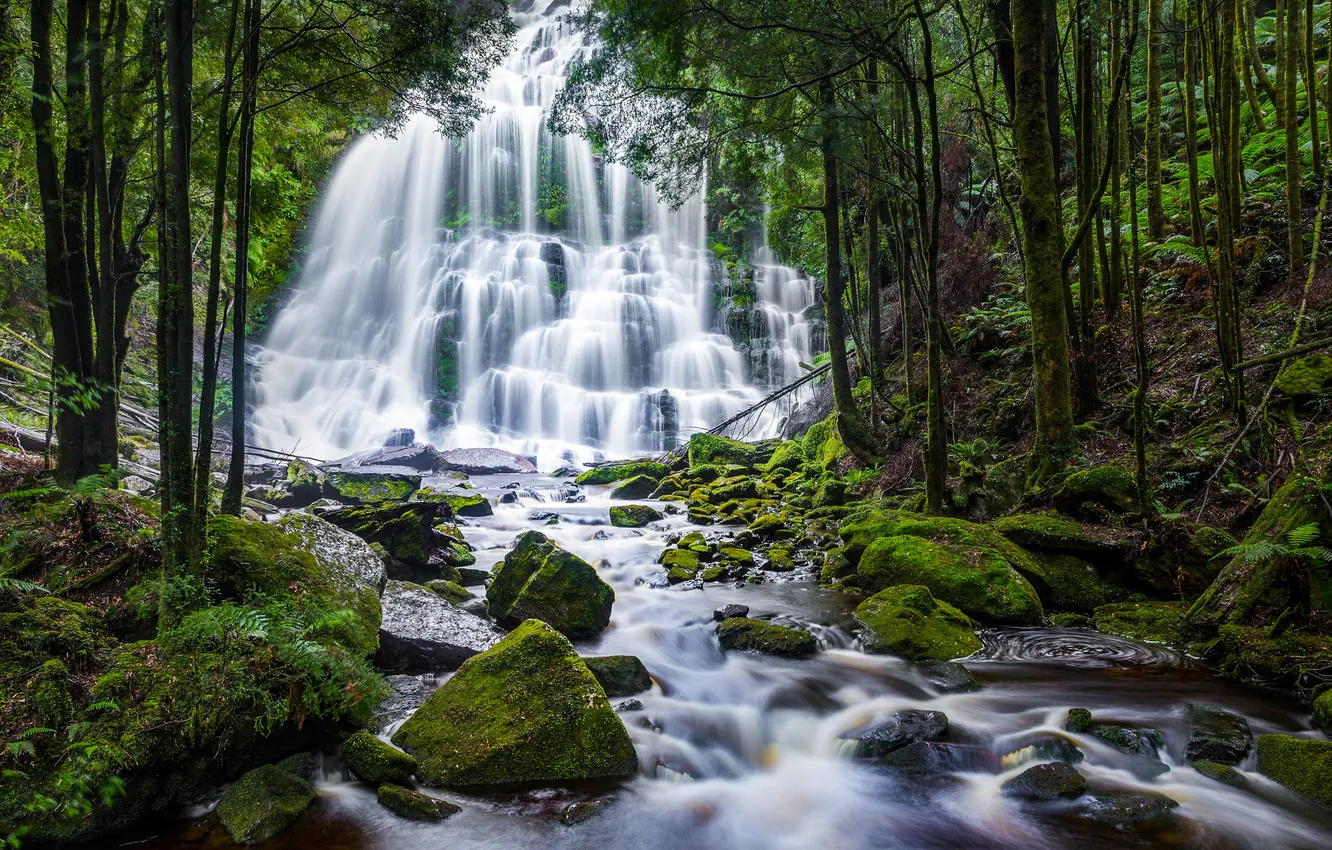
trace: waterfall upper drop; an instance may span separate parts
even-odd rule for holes
[[[757,250],[752,281],[730,282],[708,246],[704,203],[696,197],[674,211],[622,166],[603,162],[584,138],[550,135],[545,118],[570,62],[588,49],[563,0],[539,0],[535,9],[517,15],[517,48],[489,80],[483,98],[490,109],[464,139],[444,138],[425,116],[412,120],[397,137],[367,136],[355,141],[337,168],[318,211],[304,268],[258,354],[252,435],[263,446],[330,459],[377,445],[395,428],[409,427],[440,445],[500,445],[550,462],[571,450],[622,456],[668,448],[681,436],[709,428],[761,398],[762,389],[794,380],[820,344],[814,284]],[[780,423],[775,410],[750,429],[757,436],[773,433]],[[741,346],[722,333],[742,326]]]

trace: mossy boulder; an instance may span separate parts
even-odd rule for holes
[[[456,568],[474,563],[475,559],[457,528],[442,521],[453,515],[451,509],[440,503],[414,502],[351,507],[324,513],[322,518],[369,543],[381,546],[390,559],[395,571],[389,578],[417,580],[440,574],[440,567]]]
[[[1312,723],[1326,734],[1332,734],[1332,689],[1327,689],[1315,699],[1312,708]]]
[[[1073,708],[1068,711],[1064,725],[1064,729],[1069,732],[1076,734],[1080,734],[1088,731],[1092,724],[1092,714],[1088,709],[1082,708]]]
[[[575,478],[575,483],[582,485],[607,485],[641,476],[645,477],[655,482],[659,482],[669,474],[670,470],[666,465],[655,461],[642,460],[616,464],[608,464],[588,470]]]
[[[406,753],[393,747],[366,731],[358,731],[341,744],[340,753],[349,768],[363,781],[375,785],[384,783],[409,784],[417,769],[416,760]]]
[[[1200,760],[1192,762],[1191,766],[1199,773],[1208,778],[1236,788],[1246,788],[1249,784],[1249,780],[1240,772],[1232,766],[1212,761]]]
[[[468,660],[395,734],[392,741],[419,760],[418,777],[428,785],[485,785],[627,776],[636,773],[639,765],[631,739],[595,677],[565,637],[541,621],[525,621],[496,646]]]
[[[1053,608],[1076,612],[1089,613],[1101,606],[1126,598],[1128,593],[1125,589],[1107,578],[1087,561],[1072,555],[1056,553],[1033,553],[1032,558],[1035,566],[1023,575],[1029,577],[1045,604]]]
[[[612,499],[625,500],[647,499],[651,497],[657,486],[657,481],[649,476],[639,475],[619,482],[612,490],[610,495]]]
[[[1061,799],[1075,799],[1085,793],[1087,788],[1086,778],[1074,767],[1061,761],[1032,766],[1020,774],[1004,782],[1001,786],[1001,791],[1004,795],[1030,801],[1049,801]]]
[[[745,549],[733,546],[723,546],[718,549],[718,557],[723,561],[736,565],[744,567],[754,566],[755,560],[753,553]]]
[[[1332,656],[1332,636],[1310,632],[1286,631],[1273,637],[1270,627],[1251,627],[1235,625],[1223,625],[1217,631],[1217,640],[1208,654],[1208,660],[1225,674],[1250,681],[1282,687],[1292,687],[1322,676],[1328,658]]]
[[[588,668],[610,698],[633,696],[651,688],[651,678],[643,663],[636,656],[626,655],[592,656],[583,659]]]
[[[804,449],[800,441],[788,440],[779,445],[768,462],[761,467],[764,472],[775,472],[781,470],[793,471],[799,469],[806,460]]]
[[[805,631],[747,618],[734,617],[723,620],[716,628],[721,648],[725,650],[753,651],[772,655],[794,657],[811,655],[817,651],[817,642],[813,635]]]
[[[292,598],[307,612],[351,611],[355,617],[341,620],[331,628],[338,641],[367,655],[376,651],[382,612],[379,598],[380,580],[367,545],[318,518],[295,513],[275,525],[222,515],[211,518],[207,526],[209,568],[223,597],[244,601],[257,596],[271,599]],[[336,548],[324,548],[316,542],[324,537],[339,542]],[[347,550],[364,549],[353,558],[343,558]]]
[[[694,468],[711,465],[735,465],[751,468],[755,466],[757,459],[757,451],[754,446],[738,441],[703,433],[696,433],[691,436],[688,447],[688,458],[690,467]]]
[[[669,570],[678,568],[686,570],[692,573],[697,571],[700,566],[700,558],[698,553],[692,550],[683,548],[673,548],[664,550],[658,561]]]
[[[470,517],[485,517],[493,515],[493,508],[490,502],[483,494],[460,487],[427,487],[417,491],[411,496],[412,501],[447,505],[453,516]]]
[[[629,505],[625,506],[611,506],[609,513],[611,525],[615,527],[632,528],[639,528],[664,519],[664,515],[659,511],[649,506],[643,505]]]
[[[238,844],[260,844],[284,830],[302,816],[317,796],[309,783],[274,765],[267,765],[246,774],[226,789],[219,801],[216,812],[219,821],[233,841]]]
[[[1281,734],[1264,734],[1257,737],[1257,768],[1258,772],[1293,791],[1301,797],[1326,808],[1332,808],[1332,741],[1307,739]]]
[[[377,790],[377,799],[380,804],[393,813],[408,820],[427,822],[439,822],[461,811],[461,808],[447,801],[426,795],[418,791],[396,784],[387,783],[379,786]]]
[[[863,629],[860,636],[861,642],[867,652],[898,655],[912,661],[948,660],[969,655],[979,650],[983,644],[975,633],[976,625],[971,619],[948,603],[936,600],[927,587],[916,585],[899,585],[879,592],[856,608],[855,617]]]
[[[1224,565],[1224,560],[1216,557],[1219,553],[1236,545],[1238,541],[1225,531],[1182,519],[1164,522],[1161,533],[1153,536],[1150,545],[1133,561],[1133,577],[1139,585],[1149,588],[1154,595],[1193,597],[1209,588]]]
[[[1332,357],[1322,354],[1313,354],[1300,359],[1288,362],[1276,380],[1276,388],[1286,396],[1296,399],[1304,399],[1320,394],[1332,381]]]
[[[323,495],[345,504],[373,504],[395,501],[405,501],[420,488],[421,475],[402,472],[357,470],[329,472],[323,479]]]
[[[1142,508],[1138,499],[1136,484],[1133,473],[1123,467],[1112,465],[1104,465],[1074,472],[1065,478],[1055,497],[1056,504],[1066,513],[1081,514],[1087,504],[1099,506],[1121,514],[1132,515],[1140,514]]]
[[[539,532],[529,531],[519,537],[514,548],[496,568],[486,595],[488,613],[500,623],[514,625],[528,619],[540,619],[573,640],[588,639],[596,636],[608,625],[615,594],[588,563],[555,544]]]
[[[1069,518],[1052,514],[1016,514],[998,518],[993,524],[994,529],[1012,542],[1029,550],[1072,555],[1095,560],[1101,558],[1122,560],[1128,546],[1127,540],[1110,533],[1105,529],[1085,526]]]
[[[1185,625],[1185,613],[1187,608],[1183,603],[1167,602],[1122,602],[1101,606],[1094,611],[1093,618],[1097,630],[1144,641],[1164,643],[1180,643]]]
[[[748,527],[749,531],[766,538],[778,539],[790,536],[790,531],[785,520],[774,514],[762,514],[755,518]]]
[[[935,595],[970,616],[985,622],[1014,625],[1029,625],[1039,623],[1043,615],[1041,603],[1033,587],[997,551],[983,547],[938,543],[915,536],[897,535],[877,539],[866,548],[857,567],[856,575],[862,587],[876,591],[897,585],[924,585]]]
[[[473,598],[471,593],[461,585],[453,581],[441,580],[432,580],[423,585],[428,589],[454,605],[459,605]]]

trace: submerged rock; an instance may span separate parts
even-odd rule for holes
[[[997,766],[992,754],[980,747],[924,741],[916,741],[892,751],[877,762],[879,766],[909,773],[927,773],[961,771],[991,771]]]
[[[583,657],[584,661],[609,698],[626,697],[641,693],[651,688],[652,682],[650,675],[640,659],[631,655]]]
[[[933,660],[947,660],[972,654],[983,646],[974,632],[975,625],[970,618],[949,604],[935,599],[928,588],[916,585],[901,585],[883,590],[856,608],[855,617],[862,626],[861,641],[867,652],[899,655],[912,661]]]
[[[463,448],[445,452],[439,457],[436,469],[442,471],[453,471],[471,475],[502,474],[533,474],[537,472],[535,465],[525,457],[509,452],[492,448]]]
[[[426,671],[455,668],[468,658],[496,644],[502,635],[485,619],[462,610],[427,588],[405,582],[389,581],[382,600],[384,616],[379,635],[380,649],[376,661],[384,669],[397,670],[408,669]]]
[[[340,745],[340,754],[353,773],[365,782],[375,785],[386,783],[409,784],[417,768],[417,763],[411,756],[393,747],[366,731],[358,731]]]
[[[1254,740],[1248,721],[1244,717],[1211,705],[1195,703],[1187,706],[1185,719],[1194,727],[1184,751],[1185,758],[1190,761],[1207,761],[1228,764],[1238,764],[1244,760],[1252,749]]]
[[[544,623],[528,619],[495,647],[468,660],[395,734],[392,741],[418,759],[420,780],[432,785],[476,785],[625,776],[637,773],[638,763],[632,741],[595,678],[565,637]]]
[[[1264,734],[1257,737],[1257,771],[1306,799],[1327,808],[1332,808],[1332,741],[1307,739],[1281,734]]]
[[[496,568],[486,594],[488,612],[501,624],[516,624],[528,619],[542,620],[572,639],[588,639],[596,636],[608,625],[615,596],[614,592],[586,562],[555,544],[538,531],[528,531],[521,535],[513,549]]]
[[[949,723],[947,715],[940,711],[909,709],[896,712],[888,718],[867,728],[850,732],[842,736],[844,740],[857,741],[856,758],[880,758],[897,749],[917,741],[929,741],[938,739],[947,732]]]
[[[246,773],[223,793],[216,810],[218,820],[236,844],[259,844],[274,836],[299,819],[316,797],[315,789],[309,783],[274,765],[267,765]]]
[[[615,527],[632,528],[639,528],[660,520],[664,519],[664,515],[652,507],[644,505],[628,505],[610,507],[609,513],[611,525]]]
[[[398,784],[387,783],[379,786],[377,793],[377,800],[381,805],[401,817],[411,820],[427,822],[439,822],[461,811],[461,808],[447,801],[432,797]]]
[[[809,655],[817,652],[817,642],[813,635],[805,631],[752,619],[736,617],[723,620],[716,629],[721,648],[725,650],[747,650],[773,655],[793,657]]]
[[[1070,765],[1062,762],[1054,762],[1034,766],[1001,784],[1001,791],[1004,795],[1030,801],[1050,801],[1060,799],[1075,799],[1085,793],[1087,786],[1086,778],[1076,769]]]
[[[962,664],[950,661],[931,661],[918,664],[918,669],[941,693],[962,693],[980,690],[981,686],[971,671]]]
[[[1089,800],[1083,812],[1083,816],[1100,823],[1118,827],[1154,820],[1167,816],[1173,810],[1179,806],[1178,802],[1163,795],[1145,794],[1136,795],[1096,797]]]
[[[1238,788],[1244,788],[1248,786],[1249,782],[1245,776],[1232,766],[1213,761],[1200,760],[1193,762],[1191,766],[1198,772],[1206,777],[1230,786]]]

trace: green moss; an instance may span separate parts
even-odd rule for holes
[[[71,678],[70,671],[63,662],[57,659],[49,659],[41,667],[28,687],[27,700],[42,726],[59,731],[73,718],[74,706],[70,691],[71,687]]]
[[[1248,787],[1249,782],[1244,775],[1231,766],[1217,762],[1204,760],[1191,762],[1192,767],[1203,776],[1233,787],[1240,788]]]
[[[602,688],[567,639],[542,622],[527,620],[492,648],[471,658],[394,734],[393,742],[419,759],[418,777],[430,785],[478,785],[632,775],[638,768],[634,747],[623,725],[611,707]]]
[[[813,424],[807,431],[802,440],[802,451],[807,461],[818,462],[820,450],[824,442],[828,439],[830,430],[835,430],[832,425],[832,417]]]
[[[1072,708],[1068,712],[1064,725],[1064,729],[1070,733],[1079,734],[1086,732],[1092,724],[1092,715],[1090,711],[1084,708]]]
[[[539,532],[529,531],[520,536],[514,548],[494,571],[487,593],[487,611],[501,623],[516,623],[530,619],[541,619],[572,639],[588,639],[596,636],[608,625],[615,593],[586,562],[556,545]]]
[[[702,581],[709,582],[717,582],[724,581],[728,576],[728,568],[720,566],[714,566],[703,570],[698,576]]]
[[[652,507],[644,505],[628,505],[626,506],[612,506],[609,511],[611,525],[615,527],[634,528],[639,528],[664,519],[664,515]]]
[[[994,529],[1015,543],[1026,548],[1058,552],[1079,553],[1097,553],[1118,548],[1116,543],[1094,535],[1077,523],[1065,518],[1049,514],[1016,514],[999,518],[993,524]]]
[[[690,437],[688,452],[689,466],[695,468],[716,464],[727,465],[733,464],[749,468],[756,466],[757,454],[755,447],[745,443],[704,433],[696,433]]]
[[[701,533],[696,531],[691,531],[684,536],[677,545],[681,549],[688,550],[695,553],[704,554],[710,552],[712,548]]]
[[[1289,397],[1300,399],[1317,395],[1332,382],[1332,358],[1322,354],[1313,354],[1300,359],[1288,362],[1278,377],[1276,383],[1276,388]]]
[[[667,572],[667,581],[671,584],[677,584],[693,580],[697,577],[697,570],[691,570],[687,568],[678,566],[674,566],[669,568]]]
[[[84,605],[51,595],[27,595],[21,598],[13,611],[0,614],[0,645],[5,649],[0,654],[0,676],[7,681],[17,680],[25,673],[55,657],[74,667],[85,666],[92,656],[110,641],[100,629],[95,614]]]
[[[649,673],[639,658],[630,655],[584,657],[583,661],[606,693],[609,698],[626,697],[641,693],[651,688],[652,682]]]
[[[434,526],[436,509],[427,504],[390,503],[347,508],[326,514],[326,519],[339,527],[356,535],[369,543],[378,544],[393,558],[414,567],[425,568],[429,565],[435,546]]]
[[[374,504],[393,501],[405,501],[420,488],[421,476],[402,473],[392,473],[353,471],[340,471],[327,474],[323,481],[323,490],[326,497],[350,504]]]
[[[362,780],[371,784],[391,783],[402,784],[410,782],[417,769],[416,760],[406,753],[393,747],[366,731],[358,731],[341,744],[340,753],[349,768]]]
[[[426,795],[406,787],[392,783],[380,785],[377,791],[377,800],[382,806],[405,819],[426,822],[439,822],[461,811],[460,807],[446,801]]]
[[[817,651],[817,642],[812,634],[802,630],[786,627],[750,618],[733,617],[722,621],[716,629],[720,645],[723,650],[753,651],[772,655],[794,657],[810,655]]]
[[[1065,479],[1055,498],[1062,510],[1078,513],[1084,504],[1091,503],[1119,513],[1135,515],[1141,512],[1133,473],[1122,467],[1111,465],[1104,465],[1074,472]]]
[[[480,493],[451,488],[450,489],[427,487],[412,494],[412,501],[435,503],[448,505],[453,515],[468,517],[483,517],[493,515],[493,509],[488,499]]]
[[[1019,625],[1039,623],[1043,615],[1040,599],[1028,581],[1016,572],[1002,556],[993,550],[975,546],[940,544],[914,536],[899,535],[876,539],[865,551],[855,572],[861,586],[875,591],[902,584],[913,584],[927,586],[933,594],[971,616],[986,622]]]
[[[575,478],[575,483],[582,485],[606,485],[642,476],[658,483],[669,474],[669,468],[664,464],[653,461],[635,461],[627,463],[604,465],[584,472]]]
[[[746,476],[734,476],[715,481],[709,486],[711,502],[718,503],[734,500],[740,501],[759,498],[763,494],[756,479]]]
[[[1149,546],[1133,561],[1133,573],[1138,582],[1148,587],[1156,594],[1167,596],[1194,596],[1206,590],[1215,579],[1224,564],[1224,560],[1214,558],[1218,553],[1236,545],[1237,541],[1224,531],[1181,519],[1164,522],[1160,535],[1155,535]]]
[[[982,644],[974,632],[975,623],[963,613],[947,603],[936,600],[927,587],[916,585],[901,585],[881,591],[856,607],[855,618],[862,627],[861,641],[867,652],[898,655],[912,661],[948,660],[969,655],[980,649]]]
[[[691,575],[699,569],[700,561],[698,554],[691,550],[679,548],[665,549],[659,559],[661,564],[669,569],[680,569],[689,571]]]
[[[457,605],[461,604],[473,598],[469,591],[456,582],[443,580],[432,580],[423,585],[428,589],[451,603]]]
[[[1039,594],[1047,605],[1055,608],[1088,613],[1099,607],[1127,597],[1127,591],[1107,580],[1089,563],[1071,555],[1063,554],[1042,554],[1033,556],[1038,575],[1032,577],[1032,583],[1039,586]]]
[[[1321,678],[1327,659],[1332,656],[1332,636],[1289,631],[1273,637],[1268,629],[1235,625],[1222,625],[1218,631],[1218,639],[1207,654],[1208,659],[1228,675],[1247,680],[1287,687]]]
[[[780,444],[774,452],[770,460],[760,468],[766,472],[775,472],[779,470],[797,470],[806,460],[805,452],[801,443],[794,440],[787,440]]]
[[[777,572],[788,572],[794,569],[795,565],[791,550],[787,547],[774,545],[765,553],[767,558],[766,569]]]
[[[1332,741],[1304,739],[1282,734],[1263,734],[1257,738],[1257,771],[1310,801],[1326,808],[1332,808]]]
[[[746,567],[754,565],[755,561],[754,556],[750,551],[732,546],[721,546],[718,551],[719,557],[726,561]]]
[[[1146,641],[1165,643],[1179,643],[1185,624],[1184,617],[1186,606],[1175,602],[1122,602],[1105,605],[1096,609],[1093,616],[1096,628],[1100,631]]]
[[[619,500],[633,500],[650,498],[657,485],[657,481],[647,475],[640,475],[620,481],[611,491],[611,498]]]
[[[273,765],[268,765],[249,772],[226,789],[217,806],[217,818],[233,841],[239,844],[256,844],[264,842],[292,824],[301,816],[315,799],[316,793],[310,784]]]
[[[1315,726],[1327,733],[1332,734],[1332,689],[1328,689],[1315,699],[1312,708],[1312,721]]]

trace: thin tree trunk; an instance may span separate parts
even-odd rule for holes
[[[1091,23],[1083,0],[1075,4],[1076,25],[1075,74],[1077,96],[1076,109],[1076,158],[1078,217],[1079,228],[1096,215],[1093,206],[1099,169],[1096,153],[1094,117],[1097,86],[1093,69],[1094,53]],[[1092,243],[1084,236],[1078,249],[1080,345],[1075,365],[1079,410],[1084,414],[1094,411],[1099,404],[1094,328],[1095,290],[1095,275]]]
[[[1123,207],[1121,185],[1127,151],[1126,114],[1129,110],[1117,110],[1110,132],[1115,144],[1112,154],[1110,223],[1111,227],[1109,253],[1109,273],[1104,281],[1103,300],[1106,322],[1111,325],[1117,320],[1121,306],[1123,286],[1122,282],[1124,265],[1122,231]],[[1123,60],[1123,41],[1124,29],[1121,25],[1121,15],[1111,13],[1111,59],[1113,67],[1120,68]]]
[[[1281,72],[1284,85],[1286,201],[1288,218],[1288,234],[1289,276],[1292,281],[1297,280],[1303,264],[1302,196],[1300,183],[1301,157],[1299,146],[1299,126],[1297,95],[1302,33],[1300,20],[1301,0],[1288,0],[1286,8],[1285,46]]]
[[[1255,18],[1253,4],[1257,0],[1244,0],[1240,10],[1245,19],[1245,39],[1253,70],[1259,84],[1267,95],[1275,111],[1277,129],[1282,127],[1280,107],[1281,99],[1277,88],[1273,83],[1268,73],[1257,48],[1255,30]],[[1197,15],[1199,23],[1202,19],[1201,11]]]
[[[1164,232],[1164,212],[1162,194],[1161,164],[1162,160],[1161,109],[1163,31],[1163,0],[1148,0],[1147,78],[1146,83],[1147,104],[1145,134],[1148,229],[1151,240],[1161,240]]]
[[[1185,24],[1184,45],[1185,131],[1186,153],[1188,169],[1191,243],[1197,248],[1205,244],[1205,229],[1202,216],[1200,180],[1198,165],[1199,154],[1197,141],[1198,131],[1196,93],[1197,80],[1196,75],[1196,46],[1198,35],[1194,32],[1195,24],[1201,23],[1201,16],[1191,4],[1184,17]]]
[[[1304,30],[1301,54],[1309,117],[1311,140],[1312,171],[1315,179],[1320,184],[1322,180],[1322,155],[1318,114],[1318,82],[1316,74],[1314,58],[1314,0],[1307,0],[1304,18]]]

